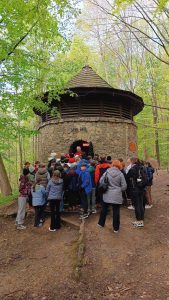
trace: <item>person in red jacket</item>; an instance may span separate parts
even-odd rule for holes
[[[98,190],[99,182],[99,181],[102,176],[107,170],[107,169],[111,167],[111,164],[106,162],[106,157],[101,157],[99,162],[97,166],[96,164],[95,176],[96,192],[96,203],[102,203],[102,194],[100,194]]]
[[[95,177],[95,183],[97,186],[101,177],[106,171],[106,170],[112,166],[110,165],[112,164],[108,163],[107,164],[106,157],[101,157],[99,164],[96,166]]]
[[[77,150],[75,154],[75,156],[81,156],[82,155],[82,151],[80,146],[77,146],[76,150]]]

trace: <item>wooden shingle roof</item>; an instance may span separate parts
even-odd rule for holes
[[[89,66],[85,66],[78,74],[69,81],[66,87],[69,89],[74,88],[111,88],[112,90],[112,87],[103,79]]]

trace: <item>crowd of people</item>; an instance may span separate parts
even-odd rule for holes
[[[105,224],[107,214],[110,206],[112,206],[113,212],[113,229],[115,233],[118,233],[120,226],[120,208],[122,204],[130,209],[135,210],[135,215],[136,219],[132,224],[135,228],[140,228],[144,227],[144,218],[145,208],[151,208],[152,204],[151,187],[153,183],[153,176],[154,170],[150,163],[142,161],[135,157],[129,158],[127,168],[122,158],[112,160],[111,156],[103,157],[99,157],[99,155],[94,155],[94,157],[88,156],[78,146],[76,153],[66,154],[57,159],[56,153],[51,153],[51,157],[48,160],[48,165],[37,161],[32,165],[27,161],[23,168],[23,172],[20,178],[18,204],[18,211],[16,221],[16,225],[18,230],[26,229],[25,222],[25,216],[27,203],[35,211],[34,226],[41,227],[45,220],[45,210],[47,206],[50,208],[51,221],[49,231],[55,231],[61,228],[60,214],[63,210],[72,211],[78,211],[81,219],[86,219],[91,215],[100,212],[99,220],[97,225],[102,228]]]

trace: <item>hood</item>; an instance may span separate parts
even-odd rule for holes
[[[47,172],[46,168],[39,168],[37,172],[38,174],[42,175],[46,173],[47,173]]]
[[[52,184],[57,185],[63,183],[63,179],[60,178],[60,179],[56,181],[52,179],[51,178]]]
[[[40,190],[42,186],[37,184],[36,184],[35,188],[35,192],[39,191]]]
[[[111,174],[109,175],[114,178],[119,176],[121,173],[122,172],[118,169],[114,167],[112,167],[108,169],[107,174]]]

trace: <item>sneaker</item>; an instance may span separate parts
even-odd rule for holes
[[[152,205],[145,205],[145,209],[149,209],[152,208]]]
[[[135,210],[134,206],[131,205],[127,207],[129,208],[127,209],[131,210]]]
[[[138,221],[136,221],[132,222],[132,224],[133,226],[137,226],[138,225]]]
[[[96,214],[97,212],[96,208],[95,210],[94,208],[92,211],[92,214]]]
[[[105,227],[99,224],[96,225],[100,228],[104,228]]]
[[[49,226],[49,231],[52,232],[56,232],[56,229],[51,229]]]
[[[38,225],[34,225],[34,227],[42,227],[43,225],[43,223],[39,223]]]
[[[84,215],[80,216],[80,219],[85,219],[89,217],[89,215],[87,214],[82,214]]]
[[[20,230],[25,230],[26,228],[26,226],[22,225],[17,225],[17,229]]]
[[[132,225],[137,228],[143,228],[144,227],[144,223],[143,222],[135,221],[136,222],[132,222]]]
[[[143,222],[139,222],[136,227],[141,228],[145,227],[144,226],[144,223]]]
[[[120,231],[116,230],[118,231],[114,230],[114,233],[118,233]]]

